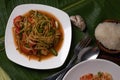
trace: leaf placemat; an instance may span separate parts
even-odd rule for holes
[[[71,47],[69,53],[69,55],[64,65],[59,68],[50,70],[37,70],[26,68],[22,66],[16,64],[10,61],[7,57],[5,53],[4,38],[6,26],[8,19],[12,11],[17,5],[24,4],[34,3],[35,4],[42,4],[52,6],[60,9],[64,11],[70,15],[68,16],[75,15],[80,15],[85,19],[87,26],[88,32],[93,39],[94,39],[94,30],[97,24],[104,20],[105,19],[113,19],[120,20],[120,10],[119,8],[120,0],[0,0],[0,65],[7,73],[12,79],[13,80],[42,80],[46,77],[60,70],[66,66],[66,65],[69,61],[72,56],[74,47],[83,36],[83,34],[80,30],[73,26],[72,27],[72,40]],[[94,43],[93,41],[93,45],[95,45]],[[105,58],[105,55],[104,57],[101,58]],[[117,60],[116,58],[113,59]],[[119,63],[119,60],[118,61]]]

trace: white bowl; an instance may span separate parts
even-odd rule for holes
[[[113,78],[113,80],[120,80],[120,66],[119,66],[116,64],[110,61],[101,59],[95,59],[97,60],[92,60],[84,61],[76,65],[68,71],[66,75],[64,76],[63,80],[80,80],[80,77],[86,74],[91,73],[96,74],[101,71],[102,72],[107,72],[111,74]]]
[[[63,11],[53,7],[45,5],[39,4],[22,4],[24,5],[20,5],[14,8],[9,18],[6,29],[5,36],[5,48],[7,56],[10,60],[20,65],[31,68],[38,69],[50,69],[57,68],[61,66],[62,66],[66,59],[68,55],[71,43],[72,33],[70,20],[68,14],[67,14]],[[58,56],[57,57],[53,57],[49,59],[41,61],[30,60],[23,55],[20,54],[18,50],[16,50],[16,46],[15,45],[13,36],[12,31],[13,24],[13,20],[16,16],[25,14],[25,13],[29,11],[30,10],[42,10],[52,14],[59,20],[63,28],[64,34],[64,39],[63,44],[61,48],[58,53]]]

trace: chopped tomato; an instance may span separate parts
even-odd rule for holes
[[[22,33],[22,39],[26,39],[26,34],[24,33]]]
[[[35,56],[37,54],[37,50],[35,49],[32,50],[32,51]]]
[[[35,41],[29,40],[29,44],[31,48],[32,47],[37,44],[34,42]]]
[[[20,47],[22,52],[26,54],[30,54],[31,50],[31,49],[21,45],[21,47]]]
[[[84,74],[81,78],[80,76],[80,80],[92,80],[93,78],[93,74],[90,73],[85,75]]]
[[[23,19],[22,16],[18,15],[20,16],[18,16],[15,18],[14,19],[14,25],[19,28],[20,28],[20,23],[22,20]]]
[[[28,21],[32,24],[34,23],[34,20],[32,18],[28,17]]]
[[[51,21],[51,24],[54,28],[55,26],[55,20],[53,18]]]
[[[19,34],[20,30],[20,29],[16,27],[15,29],[15,33],[18,34]]]

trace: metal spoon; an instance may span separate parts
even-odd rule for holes
[[[79,52],[76,62],[76,64],[80,62],[85,60],[96,59],[100,51],[97,47],[87,47],[83,49]],[[62,80],[62,79],[66,73],[68,71],[66,71],[64,72],[57,77],[56,80]]]
[[[82,49],[80,53],[79,51],[79,54],[77,58],[76,63],[80,63],[78,62],[87,60],[96,59],[98,57],[100,50],[99,51],[98,47],[88,47],[84,48],[83,51]]]

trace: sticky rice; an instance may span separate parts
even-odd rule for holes
[[[98,25],[95,30],[95,38],[105,47],[112,50],[120,50],[120,23],[108,22],[104,22],[99,24]]]

